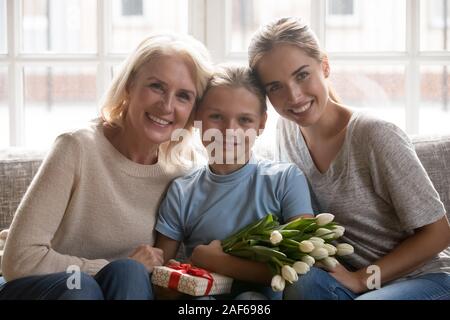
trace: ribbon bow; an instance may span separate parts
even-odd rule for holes
[[[208,283],[207,287],[205,291],[205,295],[208,295],[211,289],[214,280],[212,276],[209,272],[204,269],[199,268],[195,267],[190,264],[184,264],[170,263],[166,266],[180,272],[174,272],[170,275],[168,287],[176,290],[180,279],[182,274],[187,274],[207,279]]]

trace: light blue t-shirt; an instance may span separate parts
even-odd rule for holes
[[[156,230],[167,237],[184,243],[187,257],[191,255],[194,248],[201,244],[207,244],[213,240],[222,240],[249,224],[271,213],[278,216],[281,223],[300,214],[313,214],[308,186],[304,175],[295,165],[279,163],[266,160],[256,160],[252,158],[247,164],[238,170],[228,175],[216,175],[206,166],[186,176],[174,180],[160,206]]]

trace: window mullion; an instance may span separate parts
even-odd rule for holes
[[[326,0],[315,0],[311,2],[311,28],[313,29],[319,40],[321,47],[325,49],[326,38],[325,40],[326,34]]]
[[[9,67],[8,72],[9,90],[10,94],[8,95],[9,103],[10,146],[23,146],[25,142],[24,139],[24,110],[23,87],[23,74],[22,70],[23,66],[17,60],[19,53],[21,34],[20,29],[21,9],[22,1],[11,0],[7,0],[7,39]]]
[[[227,49],[228,45],[227,43],[228,39],[226,36],[226,9],[226,1],[220,0],[208,0],[206,3],[206,33],[205,37],[206,41],[206,45],[209,50],[214,61],[225,61],[228,54]]]
[[[189,26],[187,31],[198,40],[206,44],[206,32],[207,28],[206,23],[206,0],[189,0],[188,11],[189,9],[188,18],[188,22]]]
[[[111,18],[110,11],[111,13],[110,1],[106,0],[97,0],[97,82],[96,80],[97,88],[97,100],[99,102],[107,88],[107,86],[110,81],[111,76],[109,71],[110,67],[107,61],[108,51],[110,43],[110,28]]]
[[[420,67],[419,62],[420,40],[420,11],[420,0],[411,0],[406,2],[406,47],[408,59],[406,74],[406,108],[405,112],[406,118],[406,131],[410,134],[419,134],[419,115],[420,111],[419,107],[420,97]]]

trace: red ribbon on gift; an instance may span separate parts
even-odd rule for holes
[[[207,287],[205,291],[205,295],[208,295],[211,289],[214,280],[211,274],[207,271],[203,269],[195,267],[189,264],[178,264],[170,263],[166,266],[180,272],[172,272],[170,275],[168,287],[177,290],[178,284],[182,274],[187,274],[207,279],[208,283]]]

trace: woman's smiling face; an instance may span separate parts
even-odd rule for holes
[[[282,44],[276,46],[262,57],[256,65],[257,72],[271,103],[280,115],[302,126],[306,127],[312,125],[318,121],[322,115],[328,102],[328,87],[326,79],[329,73],[329,67],[327,59],[321,62],[307,55],[304,51],[293,45]]]
[[[196,100],[197,95],[193,73],[193,68],[187,60],[187,59],[179,55],[175,54],[173,55],[164,55],[153,59],[149,62],[143,65],[137,73],[135,78],[132,82],[129,91],[129,104],[125,120],[135,133],[135,135],[144,141],[156,144],[160,144],[169,140],[174,130],[185,126],[188,120]]]

